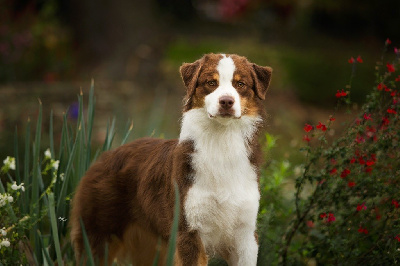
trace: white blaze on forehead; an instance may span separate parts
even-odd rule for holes
[[[219,101],[220,97],[225,96],[229,96],[233,97],[235,101],[232,107],[234,118],[241,118],[241,113],[240,98],[238,93],[233,86],[232,82],[234,73],[236,68],[234,62],[231,57],[227,57],[223,53],[223,58],[219,62],[217,66],[217,70],[219,75],[219,85],[217,89],[205,97],[205,107],[210,117],[214,117],[218,116],[220,108]],[[222,120],[227,120],[227,117]]]
[[[236,68],[232,58],[224,56],[223,54],[223,57],[219,62],[217,69],[219,73],[219,81],[220,85],[224,84],[225,83],[230,83],[230,85],[233,78],[233,74]]]

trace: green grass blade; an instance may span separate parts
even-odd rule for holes
[[[16,126],[15,130],[14,139],[14,154],[16,166],[15,173],[16,181],[19,185],[21,182],[20,169],[20,165],[18,143],[18,131]]]
[[[40,168],[40,150],[41,138],[42,116],[42,104],[39,98],[39,111],[38,118],[36,126],[35,139],[33,146],[33,160],[32,171],[33,169],[32,183],[31,206],[32,208],[30,212],[32,217],[39,217],[40,204],[39,203],[39,187],[40,183],[39,181],[41,169]],[[38,224],[35,224],[31,232],[30,239],[34,244],[34,253],[40,264],[42,263],[42,253],[40,247],[40,243],[38,238],[35,232],[38,230]]]
[[[179,189],[177,184],[174,180],[175,199],[174,214],[173,222],[169,242],[167,257],[166,265],[171,266],[175,263],[173,263],[175,251],[176,245],[176,240],[178,228],[179,219],[180,205],[180,200]]]
[[[129,128],[128,129],[127,131],[126,129],[126,133],[122,141],[121,145],[124,145],[127,141],[130,134],[133,128],[133,120],[130,124]]]
[[[161,250],[161,238],[159,238],[157,244],[157,252],[152,265],[155,266],[157,266],[159,263],[160,254]]]
[[[115,136],[115,117],[114,117],[111,123],[111,125],[110,127],[108,123],[107,127],[106,138],[103,145],[103,151],[106,151],[110,149],[114,138]]]
[[[49,132],[49,140],[50,150],[53,157],[55,156],[54,145],[53,127],[53,113],[52,109],[50,115]]]
[[[52,266],[54,265],[51,259],[48,251],[44,244],[42,235],[41,235],[40,231],[37,231],[37,234],[39,239],[41,243],[42,248],[42,252],[43,264],[46,265]]]
[[[80,217],[80,221],[82,232],[84,243],[85,249],[87,256],[87,264],[90,265],[94,266],[95,265],[89,242],[86,232],[85,227],[81,218]]]
[[[56,252],[57,261],[58,265],[63,265],[62,262],[62,258],[60,244],[58,233],[57,222],[56,214],[55,213],[55,206],[54,195],[53,193],[49,193],[48,197],[49,205],[49,209],[50,221],[52,232],[54,245]]]
[[[88,107],[87,124],[87,136],[86,149],[87,147],[86,153],[87,151],[86,158],[86,162],[85,170],[89,168],[91,161],[91,141],[93,126],[94,117],[95,113],[95,104],[96,100],[94,96],[94,80],[92,80],[89,95]]]
[[[29,184],[30,185],[29,179],[29,175],[30,155],[30,119],[28,119],[26,128],[25,139],[24,163],[23,176],[24,183],[26,187],[26,192],[21,195],[22,201],[23,212],[25,213],[29,213],[30,211],[30,189],[28,189]]]

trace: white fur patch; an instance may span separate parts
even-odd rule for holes
[[[232,84],[233,76],[234,72],[236,68],[232,58],[224,56],[219,62],[217,68],[219,75],[219,84],[218,88],[209,94],[205,98],[205,107],[207,111],[210,118],[218,115],[220,107],[219,100],[221,96],[231,96],[234,98],[235,102],[232,107],[235,117],[238,118],[241,116],[240,98],[238,93]]]
[[[239,119],[232,119],[220,118],[230,122],[223,125],[213,119],[209,119],[204,108],[189,110],[183,114],[182,127],[179,141],[194,140],[194,152],[192,156],[192,165],[194,169],[194,183],[188,192],[184,206],[185,215],[190,229],[198,231],[205,247],[208,252],[217,252],[223,248],[227,248],[232,251],[230,262],[234,265],[256,265],[257,255],[257,245],[254,235],[260,196],[258,188],[257,175],[256,171],[251,164],[248,157],[250,152],[248,144],[256,129],[257,124],[261,121],[260,117],[243,116]]]

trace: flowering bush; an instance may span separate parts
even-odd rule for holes
[[[294,221],[287,231],[281,252],[283,264],[290,264],[300,261],[314,260],[319,264],[349,264],[358,265],[364,263],[382,265],[399,263],[400,253],[400,147],[400,121],[399,117],[400,107],[400,77],[398,69],[400,55],[399,50],[395,48],[395,57],[391,62],[383,56],[376,66],[376,84],[357,116],[348,123],[342,135],[337,139],[329,140],[328,133],[336,122],[335,115],[328,118],[326,123],[319,122],[315,126],[306,124],[304,128],[305,134],[303,139],[307,145],[304,149],[307,159],[303,174],[296,179],[296,212]],[[351,84],[356,64],[364,63],[360,56],[356,60],[352,57],[348,62],[353,65],[353,72],[346,90],[337,91],[338,106],[344,103],[350,104]],[[292,239],[300,240],[300,244],[293,248]],[[385,52],[390,47],[390,39],[385,42]],[[305,187],[312,192],[305,193]]]

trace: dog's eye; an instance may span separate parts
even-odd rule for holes
[[[237,85],[239,88],[243,88],[245,85],[246,84],[242,82],[238,82]]]
[[[207,84],[212,87],[217,86],[217,82],[214,80],[210,81],[208,81]]]

